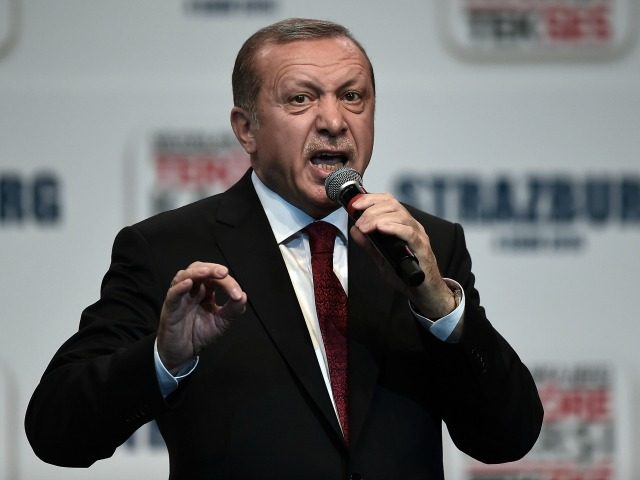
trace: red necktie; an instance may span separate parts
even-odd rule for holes
[[[308,225],[305,229],[309,236],[315,300],[317,313],[326,353],[332,390],[345,441],[348,441],[348,419],[347,412],[348,408],[347,385],[347,296],[341,284],[333,270],[333,250],[336,236],[338,232],[337,228],[326,222],[319,221]]]

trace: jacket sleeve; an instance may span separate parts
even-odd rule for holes
[[[54,355],[31,399],[26,413],[25,426],[27,436],[35,453],[46,462],[62,466],[81,467],[90,465],[99,459],[108,457],[137,429],[168,407],[160,393],[155,374],[153,348],[160,311],[166,289],[161,283],[155,270],[151,250],[142,236],[133,228],[127,227],[119,233],[114,243],[111,265],[103,280],[100,300],[86,309],[82,314],[79,330]]]
[[[453,240],[440,250],[447,252],[445,257],[438,258],[442,276],[457,280],[465,290],[466,302],[460,341],[456,344],[442,342],[429,334],[423,336],[436,370],[441,394],[439,403],[443,418],[454,442],[460,450],[485,463],[497,463],[518,460],[531,449],[538,437],[542,425],[543,410],[535,384],[529,371],[509,344],[491,325],[480,302],[479,294],[475,287],[475,279],[471,269],[471,259],[467,249],[461,225],[450,225],[453,230]]]

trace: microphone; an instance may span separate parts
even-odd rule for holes
[[[395,237],[378,232],[372,232],[366,236],[375,247],[385,258],[405,284],[411,287],[419,286],[424,280],[425,275],[419,266],[417,258],[404,241]],[[361,216],[361,212],[352,207],[353,202],[361,195],[367,193],[362,184],[362,176],[355,170],[348,167],[341,167],[330,174],[325,180],[325,188],[328,198],[344,207],[354,222]]]

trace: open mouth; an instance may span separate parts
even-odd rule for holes
[[[348,158],[346,154],[339,152],[317,152],[311,156],[310,160],[313,165],[323,170],[328,172],[332,172],[343,166],[348,162]]]

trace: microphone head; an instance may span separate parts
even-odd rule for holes
[[[325,188],[328,198],[335,202],[339,202],[340,191],[345,184],[353,182],[357,183],[361,188],[362,184],[362,177],[357,171],[349,167],[341,167],[330,174],[325,181]]]

